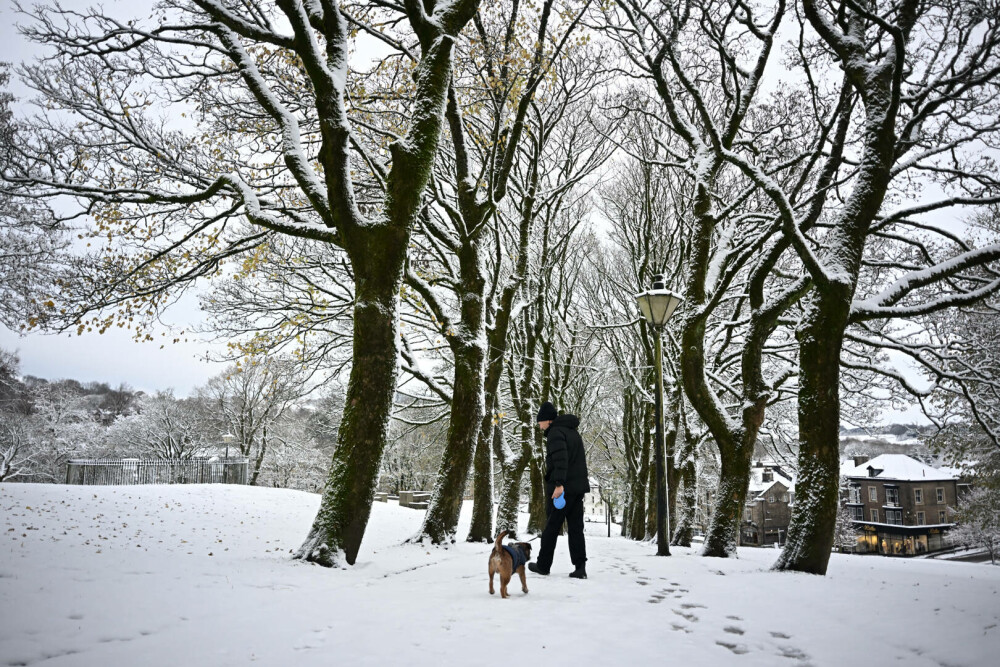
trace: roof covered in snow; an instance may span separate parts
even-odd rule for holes
[[[857,466],[850,460],[841,463],[841,474],[846,477],[865,478],[874,478],[886,480],[913,481],[933,481],[954,480],[955,476],[945,471],[924,464],[910,456],[899,454],[882,454]]]
[[[750,483],[748,489],[748,500],[752,500],[762,495],[771,488],[774,484],[779,482],[783,485],[790,491],[794,490],[794,482],[782,473],[781,469],[776,469],[766,462],[761,467],[755,466],[751,468],[750,477]],[[766,481],[763,479],[765,471],[772,473],[772,478]]]

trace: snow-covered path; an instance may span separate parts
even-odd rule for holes
[[[319,501],[315,495],[284,490],[213,486],[81,487],[0,484],[0,665],[195,665],[488,664],[511,660],[550,664],[620,664],[658,660],[687,665],[833,665],[856,660],[871,664],[904,662],[908,667],[993,665],[1000,643],[1000,567],[978,564],[835,555],[827,577],[770,572],[777,551],[746,549],[734,560],[705,559],[679,548],[671,558],[655,558],[652,546],[607,536],[603,525],[588,525],[589,580],[570,580],[565,540],[561,540],[551,577],[528,576],[528,596],[514,583],[510,600],[488,595],[487,546],[461,543],[446,549],[399,544],[419,527],[420,512],[376,503],[358,565],[346,570],[330,570],[291,561],[288,554],[304,536]]]

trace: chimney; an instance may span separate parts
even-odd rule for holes
[[[852,457],[855,467],[857,467],[870,459],[867,455],[856,455]]]

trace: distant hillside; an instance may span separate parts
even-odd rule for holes
[[[892,424],[870,428],[861,428],[841,429],[840,436],[841,456],[846,457],[865,455],[871,458],[883,454],[905,454],[932,465],[938,463],[927,446],[927,437],[933,429],[928,425]]]

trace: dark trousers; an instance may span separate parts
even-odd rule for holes
[[[572,496],[566,493],[566,504],[563,509],[556,509],[551,498],[547,498],[546,507],[547,521],[540,540],[540,548],[536,562],[539,569],[546,572],[550,570],[553,560],[556,543],[562,526],[565,520],[568,530],[568,542],[571,560],[574,566],[578,568],[584,567],[587,559],[584,532],[584,494]],[[551,496],[551,491],[546,495]]]

